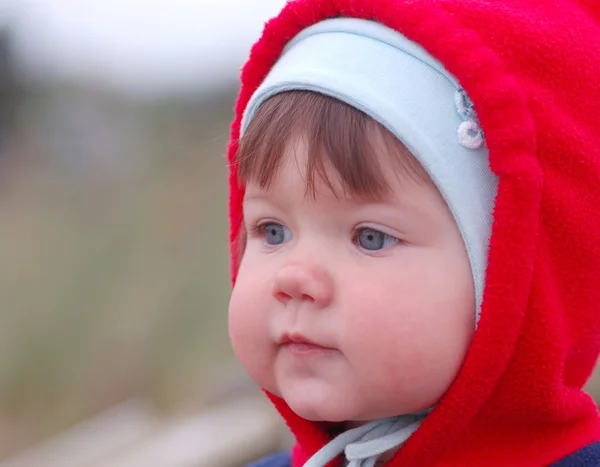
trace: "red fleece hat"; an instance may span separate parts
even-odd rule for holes
[[[242,83],[228,149],[230,168],[230,237],[233,282],[236,276],[239,232],[242,221],[243,187],[238,186],[235,160],[243,111],[251,96],[276,61],[286,43],[301,30],[324,19],[343,16],[376,20],[400,32],[436,57],[459,81],[474,102],[486,138],[490,165],[499,180],[481,320],[459,374],[445,396],[387,466],[545,466],[600,438],[600,419],[595,402],[581,390],[593,370],[600,350],[600,164],[600,4],[593,0],[495,0],[295,0],[267,25],[242,72]],[[292,465],[299,467],[329,440],[320,425],[300,418],[280,398],[269,396],[297,438]]]

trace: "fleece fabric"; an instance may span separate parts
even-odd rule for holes
[[[600,440],[600,419],[594,400],[581,389],[594,369],[600,348],[600,150],[600,4],[595,0],[345,0],[298,0],[288,3],[278,16],[267,23],[243,70],[228,151],[230,171],[230,240],[233,282],[237,273],[238,239],[242,218],[243,187],[238,185],[235,161],[243,112],[249,100],[280,55],[287,42],[304,29],[323,20],[342,16],[374,20],[398,31],[428,51],[454,75],[473,101],[486,139],[490,167],[499,179],[480,322],[461,370],[445,396],[387,466],[549,466]],[[329,440],[323,426],[300,418],[279,398],[267,393],[297,439],[291,458],[293,467],[299,467]]]

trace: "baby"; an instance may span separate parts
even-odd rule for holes
[[[293,1],[265,29],[244,70],[230,147],[231,237],[234,285],[229,308],[231,343],[244,368],[271,399],[298,440],[293,450],[252,465],[322,467],[340,462],[353,466],[503,465],[600,465],[600,419],[594,402],[581,389],[592,370],[599,351],[600,323],[593,300],[600,284],[600,165],[595,148],[600,142],[600,132],[591,114],[600,108],[600,94],[582,77],[586,68],[556,89],[550,61],[544,74],[529,53],[542,53],[529,26],[541,18],[559,23],[566,15],[525,2],[453,1],[337,1],[335,7],[318,0]],[[581,10],[576,29],[600,45],[598,26]],[[588,113],[562,97],[581,93],[597,105]],[[499,57],[506,59],[525,85],[506,72]],[[507,26],[510,20],[520,20],[521,36]],[[584,62],[593,71],[600,71],[599,58]],[[564,131],[567,124],[575,125],[576,133]],[[565,32],[564,44],[575,40]]]

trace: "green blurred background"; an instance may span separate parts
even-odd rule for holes
[[[63,80],[22,83],[6,53],[3,69],[0,65],[0,113],[3,121],[0,152],[0,295],[2,299],[0,335],[0,460],[132,397],[148,399],[155,410],[167,414],[189,405],[202,406],[204,395],[233,360],[227,337],[226,317],[229,288],[227,240],[227,194],[225,149],[236,89],[235,74],[215,91],[140,98],[98,83]],[[7,52],[10,36],[4,36],[0,50]]]
[[[178,101],[139,103],[102,90],[62,86],[39,89],[25,98],[21,112],[27,112],[26,123],[6,146],[0,161],[0,237],[0,296],[2,300],[0,343],[0,457],[66,428],[71,424],[135,395],[149,398],[160,409],[169,411],[181,403],[201,397],[215,370],[232,358],[226,335],[228,277],[225,144],[234,88],[210,102]],[[89,125],[88,141],[72,142],[79,136],[72,134]],[[82,111],[73,122],[61,110],[62,106],[69,107],[68,113]],[[50,135],[43,133],[52,125],[65,125]]]

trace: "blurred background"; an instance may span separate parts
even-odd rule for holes
[[[229,290],[227,239],[227,195],[225,149],[241,64],[266,21],[282,8],[284,0],[44,0],[0,0],[0,377],[0,466],[181,465],[231,466],[250,460],[218,452],[218,441],[240,429],[238,445],[246,444],[247,457],[278,448],[280,425],[271,410],[258,399],[236,364],[227,339],[226,315]],[[235,405],[236,426],[227,418]]]
[[[277,0],[0,0],[0,407],[0,467],[138,467],[236,467],[270,451],[289,446],[290,440],[277,416],[236,364],[228,343],[226,319],[229,293],[226,208],[227,198],[225,150],[241,65],[263,26],[286,2]]]

